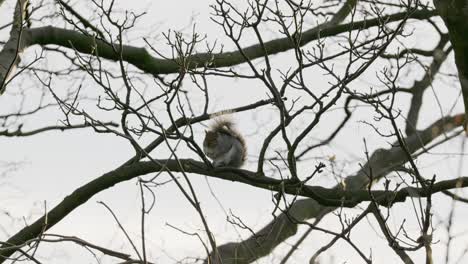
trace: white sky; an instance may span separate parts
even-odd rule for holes
[[[97,135],[89,129],[59,133],[51,132],[25,138],[0,138],[0,161],[10,162],[17,161],[22,162],[17,171],[12,172],[0,179],[0,224],[8,234],[0,229],[0,241],[16,232],[26,222],[31,223],[43,213],[45,202],[49,210],[78,187],[115,168],[130,157],[133,152],[129,144],[113,135]],[[136,180],[130,180],[98,194],[51,229],[50,233],[77,236],[96,244],[129,253],[133,252],[109,213],[96,201],[104,201],[111,207],[134,239],[139,243],[140,221],[140,199]],[[203,248],[197,239],[177,232],[166,225],[168,223],[189,232],[199,232],[203,227],[195,212],[173,184],[168,184],[156,190],[156,206],[148,217],[146,229],[150,260],[160,263],[172,263],[185,257],[204,257]],[[271,193],[245,185],[212,179],[197,175],[191,175],[203,209],[219,244],[248,237],[249,233],[236,229],[226,222],[226,215],[206,186],[208,181],[226,211],[231,210],[254,230],[258,230],[272,219]],[[147,11],[147,15],[141,18],[134,33],[128,36],[130,45],[143,46],[142,37],[149,34],[163,44],[161,33],[170,29],[183,30],[190,33],[193,18],[200,33],[207,34],[209,41],[217,39],[225,45],[225,50],[231,50],[232,44],[224,37],[220,28],[209,20],[209,1],[138,1],[119,1],[119,8],[136,11]],[[362,139],[366,138],[371,150],[389,146],[360,121],[372,121],[366,109],[358,109],[353,119],[330,146],[318,149],[313,156],[326,157],[336,155],[339,167],[345,175],[353,173],[364,160],[364,150]],[[266,97],[267,91],[258,81],[245,81],[229,79],[212,78],[209,83],[212,95],[210,110],[217,111],[226,108],[245,105]],[[235,116],[241,131],[245,131],[250,155],[257,155],[260,141],[271,126],[277,111],[271,106],[266,106],[251,113],[243,113]],[[400,260],[387,246],[373,219],[369,219],[373,228],[365,220],[352,233],[353,239],[365,253],[372,253],[375,263],[396,263]],[[42,244],[39,253],[46,263],[93,263],[93,257],[81,247],[65,243],[61,244]],[[456,176],[459,155],[434,155],[418,161],[425,173],[438,175],[439,179],[448,179]],[[345,242],[339,242],[323,257],[323,263],[361,263],[359,256]],[[331,238],[319,232],[313,232],[293,257],[290,263],[305,263],[316,249]],[[458,94],[458,84],[452,81],[447,84],[439,81],[434,83],[433,89],[437,94],[446,113]],[[434,94],[428,90],[425,95],[419,129],[440,117],[440,112],[435,106]],[[312,138],[321,138],[331,131],[342,115],[342,110],[337,106],[313,133]],[[435,263],[443,263],[445,234],[440,226],[436,226],[434,251]],[[276,263],[303,232],[303,226],[297,235],[258,263]],[[404,217],[413,216],[411,203],[393,207],[392,227],[397,228]],[[444,196],[438,195],[435,200],[434,223],[446,218],[450,203]],[[27,122],[26,129],[44,123],[56,123],[57,114],[50,112]],[[432,151],[436,153],[460,153],[461,137]],[[457,206],[456,233],[467,231],[463,222],[467,216],[466,205]],[[272,63],[280,68],[292,60],[293,56],[290,52],[273,56]],[[330,213],[319,225],[339,231],[338,218]],[[0,99],[0,110],[13,109],[18,103],[3,95]],[[335,181],[329,173],[323,173],[313,184],[333,185]],[[308,76],[315,86],[327,85],[325,78],[321,75]],[[414,237],[419,227],[411,219],[406,225]],[[453,60],[449,59],[441,71],[454,73]],[[0,10],[1,22],[12,15],[4,5]],[[464,248],[463,237],[454,246],[454,257]],[[427,32],[417,30],[414,42],[419,45]],[[421,263],[423,255],[422,251],[411,254],[416,263]],[[399,105],[406,114],[408,97],[402,97]],[[316,164],[316,159],[300,165],[303,171]],[[254,157],[250,157],[245,169],[255,169]],[[16,220],[12,223],[9,218],[1,215],[3,210],[9,212]],[[67,87],[68,83],[57,81],[54,88]],[[59,66],[60,59],[52,58],[47,63]],[[26,84],[15,82],[8,89],[12,90]],[[115,263],[115,259],[104,258],[101,263]],[[357,215],[358,210],[348,210],[347,216]],[[409,77],[420,76],[421,72],[408,72]],[[8,36],[5,30],[0,32],[2,41]],[[194,89],[188,80],[184,85],[189,89]],[[203,127],[199,126],[199,138],[201,142]],[[461,112],[462,107],[458,103],[455,113]],[[273,36],[274,32],[265,32],[266,36]],[[165,158],[160,156],[153,152],[154,158]],[[367,85],[363,80],[356,85]],[[13,0],[6,3],[11,7]],[[32,55],[32,50],[26,54]]]

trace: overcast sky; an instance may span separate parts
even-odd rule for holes
[[[43,214],[45,205],[50,210],[78,187],[117,167],[132,156],[132,148],[127,142],[113,135],[97,134],[90,129],[61,132],[49,132],[26,138],[0,138],[0,162],[18,162],[17,169],[0,177],[0,240],[5,240],[27,223],[31,223]],[[133,254],[130,246],[106,209],[96,201],[103,201],[111,207],[134,240],[139,242],[140,226],[140,199],[139,188],[136,179],[118,185],[97,195],[69,215],[48,232],[79,237],[98,245]],[[273,205],[271,201],[272,193],[246,185],[207,178],[199,175],[190,175],[218,244],[247,238],[250,234],[227,223],[225,214],[231,211],[256,231],[272,220]],[[169,227],[168,223],[185,231],[202,233],[203,227],[198,216],[173,183],[157,188],[155,206],[147,220],[146,230],[150,260],[159,263],[172,263],[185,257],[204,257],[204,249],[196,237],[183,234]],[[134,0],[115,3],[121,9],[148,13],[139,20],[134,31],[128,34],[128,44],[138,46],[144,45],[142,37],[150,37],[163,51],[167,51],[161,34],[169,29],[180,30],[190,33],[195,20],[198,33],[206,34],[208,41],[217,40],[225,44],[225,51],[234,47],[223,35],[221,28],[209,19],[211,1],[148,1]],[[363,137],[367,140],[370,150],[389,145],[361,121],[371,120],[368,109],[357,108],[357,114],[329,147],[320,148],[311,155],[317,158],[301,164],[300,169],[305,171],[320,161],[336,155],[338,169],[346,176],[356,171],[365,159]],[[209,78],[211,96],[210,112],[248,104],[267,97],[268,91],[260,82],[218,78]],[[265,106],[255,111],[235,115],[239,128],[245,134],[249,149],[249,161],[243,168],[254,170],[261,139],[267,134],[277,113],[273,106]],[[417,161],[427,176],[435,174],[443,180],[456,177],[458,161],[466,162],[466,158],[459,155],[462,138],[458,138],[433,150],[434,154]],[[372,253],[375,263],[396,263],[400,260],[388,247],[373,218],[361,223],[351,234],[364,253]],[[447,113],[458,94],[457,82],[435,82],[432,90],[425,93],[427,104],[423,104],[420,129],[442,116],[434,95],[439,98],[443,113]],[[82,248],[72,244],[41,244],[40,256],[48,259],[44,263],[93,263],[93,256]],[[315,250],[331,239],[319,232],[313,232],[293,256],[291,263],[306,263]],[[345,242],[339,242],[323,257],[324,263],[362,263],[360,257]],[[336,105],[311,138],[321,138],[333,129],[344,111]],[[300,236],[305,228],[301,227],[297,235],[275,250],[274,254],[258,261],[258,263],[274,263],[283,257],[285,252]],[[405,216],[414,215],[410,202],[392,208],[393,219],[389,224],[394,228],[398,227]],[[434,210],[434,223],[444,220],[450,205],[450,200],[437,194]],[[26,122],[25,128],[38,127],[44,122],[57,124],[61,116],[56,112],[51,111]],[[433,247],[435,263],[443,263],[445,232],[438,233],[436,228],[434,241],[441,240]],[[458,206],[456,212],[455,233],[467,231],[462,219],[468,219],[466,206]],[[280,69],[295,57],[289,52],[272,56],[272,63]],[[332,187],[336,182],[327,166],[326,172],[312,183]],[[1,96],[0,111],[7,111],[16,108],[19,101],[12,100],[13,96]],[[337,216],[331,214],[322,220],[320,226],[340,230]],[[0,10],[1,23],[10,19],[13,1],[7,0]],[[322,75],[306,76],[317,86],[326,85],[326,79]],[[416,29],[415,43],[424,39],[430,48],[435,42],[424,38],[425,31]],[[412,217],[408,217],[407,230],[414,232],[420,229]],[[454,73],[453,60],[449,58],[441,72]],[[32,86],[35,82],[23,83],[17,81],[7,88]],[[60,65],[60,58],[52,57],[46,62],[51,65]],[[399,104],[404,111],[409,97],[400,97]],[[200,125],[197,129],[198,141],[202,141],[204,127]],[[53,88],[67,87],[68,83],[57,80]],[[413,254],[416,260],[423,260],[423,250]],[[361,210],[347,210],[348,216],[358,215]],[[196,88],[188,80],[183,87],[188,90]],[[38,49],[30,49],[25,54],[31,58]],[[5,40],[9,33],[4,30],[0,32],[1,40]],[[369,86],[366,80],[357,81],[356,85]],[[463,250],[462,243],[457,243],[454,252]],[[102,263],[115,263],[115,259],[105,258]],[[264,32],[268,38],[274,37],[276,32]],[[458,103],[453,113],[458,113],[463,109]],[[16,221],[4,216],[1,212],[8,212]],[[151,88],[152,82],[149,76],[146,81]],[[194,103],[195,107],[203,105],[201,101]],[[438,155],[438,153],[454,153],[454,155]],[[162,152],[161,158],[167,158],[166,153]],[[153,153],[153,157],[159,158],[159,153]],[[464,167],[461,175],[467,175]],[[416,71],[407,74],[422,74]],[[168,178],[164,175],[160,181]]]

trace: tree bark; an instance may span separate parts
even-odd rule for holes
[[[468,0],[434,0],[434,4],[438,13],[444,21],[449,33],[451,43],[454,49],[455,61],[459,75],[465,110],[465,114],[468,114]],[[465,131],[468,131],[467,127],[465,124]]]

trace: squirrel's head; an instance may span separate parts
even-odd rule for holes
[[[204,145],[210,148],[212,148],[216,147],[217,143],[218,133],[217,133],[213,131],[206,131],[205,129],[205,134]]]

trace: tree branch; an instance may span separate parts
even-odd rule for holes
[[[14,73],[15,68],[16,68],[20,61],[20,55],[25,47],[25,43],[22,36],[24,31],[23,26],[23,19],[24,21],[26,7],[28,0],[17,0],[17,2],[13,16],[13,22],[9,38],[0,52],[0,95],[3,93],[7,84],[11,79]]]
[[[309,219],[321,216],[333,211],[335,207],[322,206],[320,203],[313,199],[301,199],[292,204],[286,213],[282,213],[256,233],[256,237],[252,236],[240,242],[233,242],[227,243],[218,247],[218,252],[223,258],[223,264],[229,264],[233,263],[240,264],[250,263],[260,258],[269,254],[277,246],[297,232],[297,228],[298,222],[302,222]],[[377,149],[369,158],[369,160],[356,174],[346,177],[344,183],[346,190],[359,190],[364,188],[369,182],[368,172],[371,167],[372,169],[374,180],[378,180],[396,168],[407,162],[405,155],[404,150],[398,146],[398,143],[394,143],[390,149]],[[437,137],[460,126],[464,123],[464,114],[459,114],[452,117],[443,118],[435,122],[422,131],[419,131],[405,138],[407,150],[412,154],[425,146]],[[340,189],[340,186],[336,186],[335,189]],[[258,237],[262,238],[260,243]],[[293,222],[291,219],[298,220]]]
[[[455,61],[459,76],[465,109],[465,114],[468,114],[468,36],[466,33],[468,26],[468,4],[466,0],[433,0],[434,4],[438,13],[444,21],[449,33],[451,43],[454,49]],[[466,125],[464,130],[468,133]]]
[[[75,31],[57,28],[50,26],[45,27],[35,28],[24,31],[28,34],[30,45],[38,44],[41,45],[47,45],[52,44],[75,49],[79,52],[87,54],[99,54],[100,57],[111,60],[116,61],[120,60],[120,54],[115,52],[111,46],[103,41],[87,36]],[[216,54],[210,53],[199,53],[185,59],[190,62],[189,67],[194,68],[208,66],[216,68],[236,65],[246,61],[245,56],[251,60],[265,56],[265,51],[270,55],[296,48],[287,37],[273,40],[263,43],[263,46],[257,44],[243,49],[244,56],[238,51],[225,52]],[[365,29],[380,25],[382,23],[388,23],[398,21],[409,15],[405,12],[402,12],[373,19],[358,21],[350,23],[338,25],[325,24],[322,26],[312,28],[302,33],[300,46],[303,46],[312,41],[317,39],[351,31]],[[162,74],[175,73],[179,71],[179,66],[176,59],[161,59],[151,56],[146,49],[127,45],[123,45],[122,59],[143,71],[150,74]],[[429,10],[419,10],[410,14],[409,17],[415,19],[426,19],[436,15],[435,11]]]
[[[107,123],[98,124],[90,123],[86,123],[74,125],[54,126],[48,126],[36,129],[29,131],[22,131],[22,126],[19,126],[16,130],[11,132],[7,130],[1,131],[0,132],[0,136],[13,137],[23,137],[30,136],[49,131],[58,130],[62,131],[66,130],[82,128],[91,127],[99,127],[99,126],[103,127],[107,126],[118,127],[118,124],[117,124],[113,122],[109,122]]]
[[[269,190],[282,191],[294,195],[299,195],[313,198],[297,201],[290,210],[289,214],[298,219],[306,219],[315,217],[318,212],[333,210],[333,206],[354,206],[363,201],[369,201],[371,197],[367,192],[360,190],[368,181],[367,172],[370,165],[376,179],[391,171],[395,167],[407,162],[400,147],[392,147],[394,148],[376,151],[369,161],[357,174],[346,179],[346,191],[338,187],[329,189],[318,186],[298,186],[297,182],[287,182],[267,177],[258,177],[256,173],[245,170],[224,168],[214,169],[206,167],[204,163],[191,160],[164,160],[137,162],[127,166],[122,166],[101,176],[77,189],[49,212],[32,224],[22,229],[8,240],[0,249],[0,263],[2,263],[18,249],[18,245],[22,245],[33,239],[56,224],[79,206],[83,204],[96,194],[117,184],[149,173],[167,170],[177,172],[194,173],[247,184]],[[408,149],[413,153],[438,136],[455,128],[463,123],[463,114],[439,120],[424,130],[406,139]],[[258,247],[258,239],[253,238],[256,244],[241,254],[237,251],[245,247],[232,243],[226,244],[218,248],[224,260],[241,258],[250,261],[271,251],[278,243],[265,247],[265,243]],[[408,187],[395,192],[374,191],[374,198],[380,201],[384,205],[390,205],[394,202],[404,201],[408,196],[428,196],[428,192],[422,189]],[[297,227],[283,214],[272,225],[280,222],[282,226],[275,226],[279,233],[273,232],[275,236],[275,242],[279,242],[295,233]],[[468,177],[459,179],[439,182],[433,186],[434,193],[460,186],[468,186]],[[238,257],[228,254],[234,251]],[[257,234],[266,233],[264,228]],[[267,228],[266,239],[271,229]],[[302,211],[297,211],[296,207],[300,207]],[[249,263],[240,261],[235,263]]]

